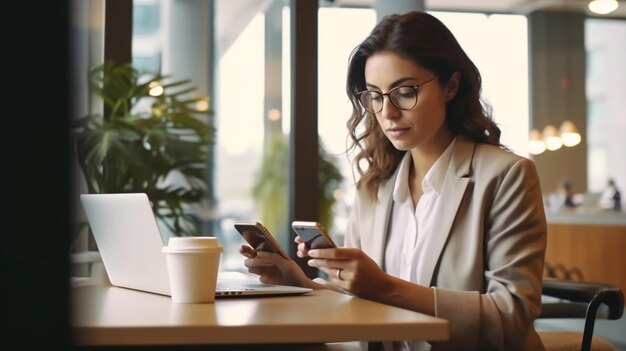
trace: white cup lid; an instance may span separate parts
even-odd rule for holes
[[[195,237],[170,237],[168,241],[167,251],[174,250],[217,250],[222,251],[223,249],[219,244],[216,237],[199,236]]]

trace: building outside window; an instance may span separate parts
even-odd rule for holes
[[[626,71],[622,65],[626,60],[626,21],[614,19],[587,19],[585,23],[585,41],[587,62],[586,73],[586,92],[588,104],[587,119],[588,171],[588,191],[598,193],[603,191],[609,179],[613,178],[623,193],[626,189],[626,162],[623,154],[626,149],[626,140],[623,135],[626,130],[626,100],[622,97],[626,96]]]

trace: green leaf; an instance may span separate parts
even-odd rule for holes
[[[215,129],[212,123],[212,111],[199,111],[194,107],[197,101],[206,101],[207,97],[198,97],[190,80],[167,81],[172,77],[159,74],[144,74],[128,64],[122,65],[109,61],[92,69],[88,74],[90,93],[101,101],[105,107],[104,111],[79,118],[72,125],[75,155],[89,192],[96,193],[131,192],[145,192],[151,200],[156,218],[177,235],[198,235],[196,221],[190,210],[190,206],[202,202],[206,195],[206,185],[207,163]],[[164,89],[163,95],[156,97],[149,96],[150,82],[158,81]],[[165,181],[171,174],[179,174],[183,184],[166,185]]]

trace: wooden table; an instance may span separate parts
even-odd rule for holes
[[[315,343],[354,341],[426,340],[430,341],[449,339],[449,328],[448,321],[411,311],[381,304],[328,290],[321,290],[300,296],[239,298],[222,298],[208,304],[174,304],[169,297],[121,288],[99,285],[72,287],[72,331],[75,344],[84,346],[93,345],[201,345]]]

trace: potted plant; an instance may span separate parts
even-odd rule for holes
[[[131,65],[107,62],[89,71],[89,87],[93,96],[102,101],[105,112],[89,114],[78,119],[73,127],[74,149],[79,168],[89,193],[120,193],[143,192],[149,196],[157,220],[168,228],[174,235],[189,236],[198,234],[198,226],[188,209],[190,205],[200,203],[205,196],[207,168],[214,131],[207,97],[189,97],[195,90],[188,80],[172,81],[167,75],[142,73]]]

